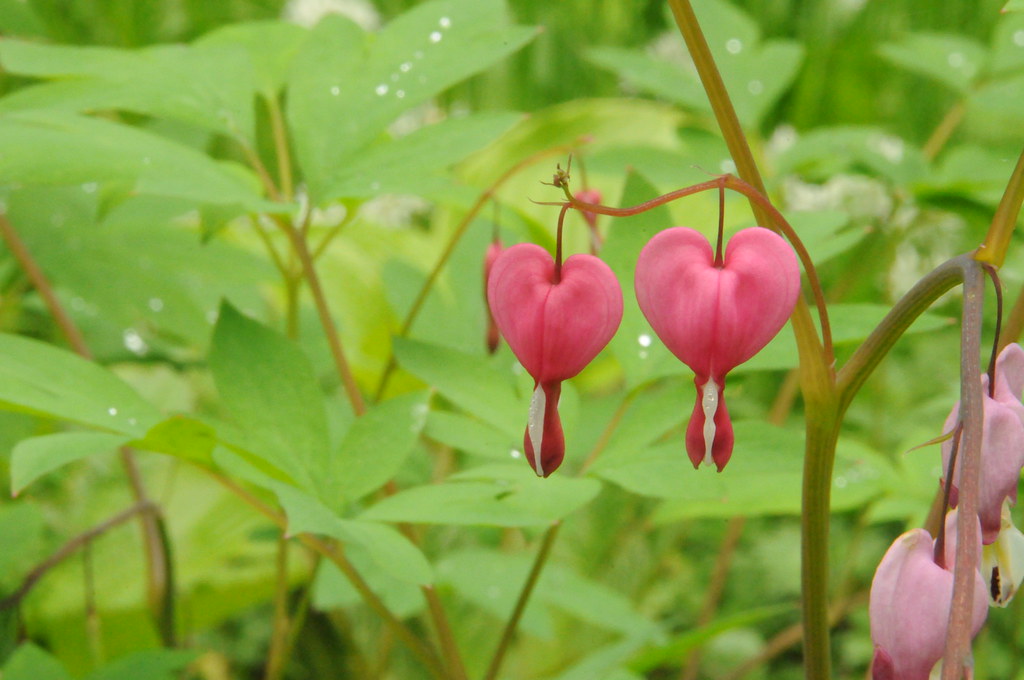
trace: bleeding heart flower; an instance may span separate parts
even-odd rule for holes
[[[501,254],[504,249],[500,240],[495,240],[488,248],[485,255],[484,270],[484,290],[485,304],[487,311],[487,328],[486,341],[489,353],[493,354],[497,349],[500,339],[500,334],[495,322],[487,296],[488,283],[494,263]]]
[[[512,351],[535,381],[524,445],[528,461],[538,475],[546,477],[560,465],[564,456],[564,439],[557,408],[562,382],[578,374],[607,344],[617,329],[622,317],[623,304],[621,291],[613,272],[598,258],[584,254],[573,255],[565,261],[557,279],[554,259],[542,248],[533,244],[519,244],[506,249],[495,262],[488,283],[488,299],[497,325]]]
[[[789,245],[773,231],[758,227],[741,230],[730,239],[723,262],[717,264],[708,240],[699,231],[677,226],[655,235],[641,251],[636,267],[635,288],[639,306],[652,327],[670,351],[694,371],[698,396],[686,434],[687,453],[695,467],[713,461],[720,472],[729,460],[733,446],[733,432],[723,395],[726,373],[752,357],[776,335],[793,311],[800,289],[800,274],[797,259]]]
[[[1010,344],[1000,354],[996,361],[994,397],[989,397],[988,376],[982,376],[983,390],[983,417],[982,462],[978,512],[982,527],[983,543],[987,545],[996,540],[1002,525],[1001,519],[1004,500],[1014,505],[1017,499],[1017,491],[1021,470],[1024,465],[1024,408],[1018,396],[1024,383],[1024,350],[1018,344]],[[962,466],[957,461],[950,503],[955,506],[958,500],[958,482]],[[959,401],[954,407],[946,421],[946,432],[953,431],[959,418]],[[943,471],[947,470],[953,442],[949,440],[942,445]]]
[[[947,514],[946,526],[945,568],[935,562],[933,540],[925,529],[914,529],[897,538],[880,562],[872,582],[869,605],[871,636],[875,649],[872,665],[872,680],[928,680],[930,670],[943,655],[953,588],[953,558],[956,542],[955,525],[957,516],[955,512]],[[976,635],[987,615],[987,599],[985,585],[980,573],[976,572],[972,619],[972,635]]]

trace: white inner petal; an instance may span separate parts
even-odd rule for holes
[[[533,449],[534,465],[537,476],[543,476],[543,470],[541,460],[541,451],[544,428],[544,418],[546,406],[546,395],[541,385],[537,385],[531,400],[528,416],[528,435]]]
[[[703,434],[705,446],[705,456],[702,463],[708,464],[712,464],[712,449],[716,432],[716,427],[714,419],[719,405],[719,387],[712,378],[702,388],[702,408],[705,418],[703,429]]]

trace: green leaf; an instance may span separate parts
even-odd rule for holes
[[[679,362],[657,338],[640,310],[633,293],[635,268],[640,251],[653,236],[673,223],[667,205],[637,215],[612,221],[603,251],[605,261],[614,272],[623,291],[624,310],[621,325],[609,345],[624,372],[629,387],[635,386],[663,374],[682,370]],[[629,173],[620,205],[635,205],[658,195],[659,191],[638,173]]]
[[[7,35],[32,36],[41,36],[46,34],[46,27],[34,8],[29,3],[22,0],[0,0],[0,33]]]
[[[245,49],[252,64],[257,87],[261,95],[268,100],[275,98],[283,88],[292,62],[308,34],[307,30],[294,23],[279,21],[260,21],[256,22],[229,24],[204,35],[194,43],[195,46],[238,45]]]
[[[17,336],[0,334],[0,407],[69,421],[106,431],[140,437],[162,417],[158,411],[113,374],[98,365],[45,343]]]
[[[144,437],[130,443],[133,447],[171,455],[206,466],[212,465],[212,453],[217,443],[217,436],[214,428],[204,423],[185,416],[178,415],[160,422],[148,431]]]
[[[1024,11],[1024,0],[1009,0],[1004,6],[1001,11],[1005,12]]]
[[[421,588],[416,584],[396,579],[370,559],[366,551],[356,544],[346,544],[345,555],[365,580],[367,584],[396,616],[403,619],[415,616],[424,609],[425,602]],[[362,596],[335,564],[327,560],[321,560],[313,584],[312,603],[316,609],[324,611],[353,607],[362,603]]]
[[[85,676],[84,680],[138,680],[142,678],[149,680],[177,680],[182,670],[198,656],[199,652],[194,650],[153,649],[136,652],[116,660]]]
[[[524,461],[514,465],[495,464],[472,469],[454,476],[446,483],[409,488],[375,504],[362,514],[363,519],[413,523],[502,526],[509,527],[547,525],[568,515],[591,501],[600,489],[600,484],[590,479],[576,479],[555,475],[546,479],[538,478]]]
[[[3,680],[72,680],[72,676],[65,670],[58,660],[45,651],[31,643],[24,643],[14,652],[3,667]]]
[[[0,62],[6,71],[24,76],[50,79],[55,81],[18,90],[0,100],[0,111],[26,110],[47,108],[75,112],[117,109],[180,121],[252,143],[255,136],[255,122],[252,103],[256,91],[252,65],[246,50],[235,45],[217,46],[163,45],[134,50],[87,46],[50,45],[6,39],[0,45]]]
[[[279,211],[283,206],[262,200],[256,178],[238,166],[215,161],[195,150],[130,126],[64,112],[32,110],[0,114],[0,146],[5,149],[0,159],[0,184],[40,184],[51,185],[84,184],[87,190],[96,191],[95,182],[114,181],[130,183],[138,193],[178,197],[197,202],[217,204],[238,204],[255,211]]]
[[[94,454],[110,452],[127,443],[129,438],[122,434],[114,434],[91,432],[69,432],[30,438],[20,441],[13,450],[11,460],[11,483],[12,493],[16,495],[38,478],[69,463]]]
[[[520,454],[517,449],[517,439],[509,436],[490,426],[465,415],[442,411],[431,411],[424,433],[427,437],[466,453],[504,461],[508,459],[513,451]]]
[[[400,470],[417,441],[426,421],[428,409],[426,392],[405,395],[377,404],[355,420],[345,434],[337,454],[332,461],[331,478],[336,481],[336,489],[339,496],[348,501],[353,501],[379,488]]]
[[[421,585],[430,584],[433,579],[433,572],[429,563],[418,548],[394,528],[374,522],[342,519],[314,497],[286,484],[275,484],[274,489],[288,517],[290,534],[309,533],[319,534],[356,544],[363,548],[378,567],[400,581]]]
[[[332,183],[334,172],[384,131],[387,125],[403,113],[520,48],[535,35],[534,30],[507,26],[504,8],[500,0],[436,0],[417,6],[394,20],[370,42],[354,23],[336,16],[323,19],[313,30],[294,61],[288,88],[288,114],[298,160],[303,170],[315,204],[321,202]]]
[[[0,504],[0,544],[12,546],[17,546],[18,550],[8,550],[0,551],[0,590],[6,594],[18,586],[22,577],[41,560],[48,556],[50,552],[47,539],[48,526],[41,507],[30,502]]]
[[[941,83],[962,94],[966,93],[982,71],[987,57],[985,47],[971,39],[953,34],[939,34],[918,32],[910,34],[897,42],[883,44],[879,49],[879,53],[888,60],[897,65]]]
[[[902,139],[877,128],[846,126],[818,128],[798,137],[795,143],[776,157],[778,171],[785,173],[798,173],[815,180],[825,180],[836,174],[849,171],[866,172],[886,178],[898,184],[910,183],[926,176],[927,164],[920,151]]]
[[[235,424],[245,433],[243,447],[290,475],[305,489],[329,499],[329,439],[324,399],[309,361],[299,348],[282,336],[240,313],[229,304],[223,303],[213,336],[209,364],[218,391]]]
[[[724,471],[718,474],[712,467],[694,470],[687,456],[683,437],[656,447],[602,456],[592,468],[593,473],[636,493],[669,499],[654,516],[659,523],[685,518],[800,514],[803,464],[803,434],[795,430],[775,428],[764,423],[750,421],[734,423],[736,443],[733,455]],[[880,493],[887,478],[892,475],[891,467],[877,456],[844,442],[840,449],[835,469],[832,508],[837,511],[855,506]]]
[[[369,147],[359,154],[349,163],[337,164],[328,182],[326,198],[367,198],[388,193],[428,195],[433,191],[449,184],[440,171],[492,141],[505,132],[521,117],[516,113],[489,113],[449,119],[440,123],[421,128],[404,137]]]
[[[528,405],[517,398],[507,375],[496,370],[486,358],[467,354],[450,349],[403,338],[394,338],[394,353],[400,365],[406,370],[438,390],[444,396],[469,413],[492,425],[511,438],[516,439],[522,435]]]

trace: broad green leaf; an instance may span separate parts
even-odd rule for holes
[[[588,654],[582,659],[572,665],[569,669],[554,676],[550,676],[550,680],[644,680],[640,677],[621,666],[640,648],[647,642],[646,636],[629,636],[609,644],[605,645]]]
[[[814,180],[825,180],[836,174],[851,171],[866,172],[883,177],[900,184],[913,182],[924,176],[927,170],[927,165],[920,151],[901,138],[872,127],[822,127],[798,137],[793,145],[777,156],[777,170],[782,173],[797,173]]]
[[[217,443],[216,431],[211,426],[188,417],[179,415],[160,422],[148,431],[144,437],[131,443],[133,447],[167,454],[207,466],[212,464],[212,453]]]
[[[18,90],[0,100],[0,111],[26,110],[47,108],[73,112],[119,109],[157,117],[165,117],[252,142],[255,136],[253,105],[255,86],[252,64],[246,51],[238,46],[201,46],[163,45],[134,50],[87,46],[48,45],[7,39],[0,44],[0,63],[7,72],[54,81]]]
[[[603,251],[605,260],[616,276],[623,293],[624,308],[622,322],[609,345],[625,374],[628,387],[638,385],[658,375],[680,370],[680,363],[657,338],[640,310],[633,293],[635,268],[640,251],[653,236],[673,223],[667,207],[663,206],[634,216],[612,220]],[[635,205],[651,198],[660,192],[638,173],[630,173],[620,201],[620,205]]]
[[[631,399],[607,441],[601,457],[627,456],[652,444],[674,428],[681,429],[689,414],[695,394],[695,389],[691,380],[685,378],[669,381],[665,384],[647,388]]]
[[[0,334],[0,408],[33,413],[89,426],[100,430],[140,437],[162,417],[158,411],[113,374],[96,364],[48,344],[13,335]]]
[[[184,668],[196,658],[199,652],[194,650],[155,649],[135,652],[112,662],[87,675],[83,680],[139,680],[143,678],[147,680],[177,680]]]
[[[394,578],[385,570],[379,567],[358,544],[351,543],[345,545],[345,555],[365,580],[367,584],[396,616],[402,619],[414,616],[424,609],[425,603],[421,588],[416,584]],[[363,602],[362,596],[335,564],[327,560],[321,560],[312,587],[312,603],[315,608],[323,611],[353,607]]]
[[[276,98],[284,86],[291,63],[308,34],[307,30],[293,23],[281,21],[260,21],[256,22],[229,24],[204,35],[194,43],[195,46],[238,45],[245,49],[251,61],[258,90],[263,97],[268,100]]]
[[[2,669],[2,677],[6,680],[72,680],[72,676],[65,670],[58,660],[42,649],[29,642],[21,645],[12,655]]]
[[[943,84],[962,94],[967,92],[985,66],[986,54],[985,47],[971,39],[953,34],[922,33],[908,34],[901,41],[884,44],[879,48],[880,54],[891,62]]]
[[[386,571],[393,577],[403,582],[421,585],[430,584],[434,578],[432,568],[420,550],[396,529],[376,522],[342,519],[312,496],[285,484],[277,484],[274,489],[288,517],[290,534],[314,533],[357,544],[366,551],[377,567]]]
[[[18,550],[8,550],[0,551],[0,589],[6,594],[18,586],[22,577],[41,560],[48,555],[47,532],[47,522],[41,507],[28,501],[16,503],[5,503],[0,506],[0,544],[11,546],[18,546]]]
[[[351,162],[337,165],[328,182],[326,193],[327,198],[366,198],[389,193],[426,195],[449,184],[440,171],[492,141],[508,130],[521,116],[510,113],[489,113],[449,119],[440,123],[421,128],[404,137],[369,147],[355,157]]]
[[[290,475],[304,488],[318,494],[328,493],[329,439],[323,395],[308,359],[296,345],[259,323],[242,315],[229,304],[225,303],[214,331],[209,363],[218,392],[234,423],[244,431],[244,447]]]
[[[851,221],[847,213],[838,210],[793,211],[786,216],[816,264],[822,263],[850,249],[864,238],[869,233],[867,229],[859,228],[845,229]]]
[[[38,478],[69,463],[91,455],[113,451],[128,442],[129,438],[122,434],[113,434],[98,432],[69,432],[30,438],[21,441],[14,448],[11,459],[11,483],[12,493],[16,495]]]
[[[657,521],[665,522],[687,517],[706,517],[757,516],[779,514],[798,514],[800,510],[803,461],[802,433],[750,421],[734,423],[736,443],[730,463],[721,474],[711,468],[694,470],[686,454],[684,437],[652,448],[601,457],[592,469],[595,474],[639,494],[670,499],[656,514]],[[845,443],[840,449],[834,475],[833,510],[840,510],[856,506],[881,492],[885,479],[893,473],[883,460],[857,447]]]
[[[378,502],[362,514],[362,519],[399,522],[437,524],[503,526],[507,527],[545,525],[567,516],[593,499],[601,488],[597,480],[568,478],[556,475],[545,479],[538,478],[524,461],[516,465],[495,464],[469,470],[454,476],[448,482],[411,488]]]
[[[443,411],[431,411],[424,433],[427,437],[466,453],[499,460],[507,460],[511,457],[521,456],[521,445],[513,438],[486,424],[465,415]]]
[[[1004,6],[1001,11],[1003,12],[1007,12],[1024,11],[1024,0],[1009,0]]]
[[[299,163],[309,184],[314,203],[319,203],[330,188],[335,170],[374,139],[402,113],[519,49],[536,34],[530,29],[507,26],[503,4],[498,0],[435,0],[416,7],[395,19],[371,41],[353,22],[335,16],[323,19],[312,32],[294,60],[288,87],[288,114]]]
[[[347,501],[353,501],[381,487],[399,471],[417,441],[426,421],[428,410],[427,395],[421,392],[404,395],[375,405],[355,420],[345,434],[337,453],[332,459],[330,477],[339,496]]]
[[[1018,14],[1014,14],[1002,17],[997,23],[992,38],[987,71],[986,76],[996,79],[1020,73],[1024,65],[1024,15]]]
[[[241,176],[239,166],[218,162],[192,149],[130,126],[64,112],[35,110],[12,112],[0,115],[0,146],[5,150],[0,159],[0,184],[37,184],[54,185],[81,184],[95,192],[97,182],[114,181],[131,183],[139,193],[178,197],[201,203],[242,205],[251,210],[281,211],[282,206],[263,200],[255,176]]]
[[[406,370],[438,390],[441,394],[469,413],[494,426],[511,438],[519,438],[525,426],[525,417],[528,405],[517,398],[507,375],[497,371],[483,356],[474,356],[454,350],[407,339],[394,338],[394,351],[399,364]]]
[[[0,32],[6,35],[33,36],[41,36],[46,34],[46,27],[34,8],[24,0],[0,0]]]

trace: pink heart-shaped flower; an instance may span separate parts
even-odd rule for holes
[[[547,476],[560,464],[565,451],[557,409],[561,382],[578,374],[609,342],[621,321],[623,306],[621,290],[612,271],[598,258],[583,254],[573,255],[562,264],[560,280],[556,281],[554,259],[542,248],[533,244],[519,244],[506,249],[493,264],[488,282],[488,302],[498,328],[517,358],[536,382],[524,444],[530,464],[539,475]]]
[[[635,288],[639,306],[652,327],[670,351],[694,371],[699,400],[688,429],[687,450],[694,465],[713,460],[721,471],[732,452],[732,432],[722,395],[727,372],[752,357],[781,329],[793,310],[800,290],[799,266],[791,247],[774,232],[758,227],[741,230],[730,239],[722,265],[717,267],[709,241],[697,230],[677,226],[655,235],[641,251],[636,267]]]

